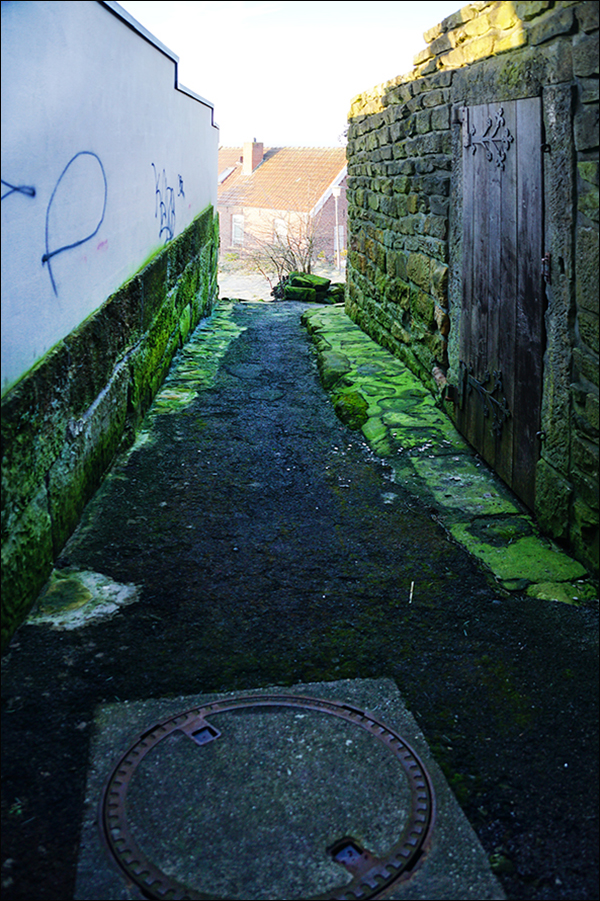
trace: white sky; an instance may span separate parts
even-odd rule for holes
[[[413,58],[425,45],[422,33],[464,5],[464,0],[434,2],[378,2],[371,0],[352,2],[271,2],[232,0],[176,0],[144,2],[140,0],[127,0],[120,5],[179,57],[179,82],[213,103],[222,146],[238,146],[254,138],[268,146],[339,146],[351,100],[358,93],[411,70]]]

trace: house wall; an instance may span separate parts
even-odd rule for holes
[[[218,140],[210,105],[175,88],[175,61],[116,16],[106,3],[2,3],[3,126],[2,283],[3,356],[2,441],[2,638],[3,648],[34,602],[56,559],[120,446],[129,441],[164,378],[174,353],[201,318],[209,313],[217,292],[218,220],[215,214]]]
[[[306,224],[306,215],[292,210],[277,210],[266,208],[234,206],[221,206],[220,211],[220,231],[222,252],[253,252],[262,244],[269,244],[273,242],[275,219],[282,219],[289,223],[290,234],[307,235],[309,230]],[[335,201],[331,195],[320,210],[315,214],[310,228],[314,228],[315,260],[324,255],[331,262],[335,259],[334,245]],[[243,248],[232,243],[232,215],[244,215],[245,238]],[[347,207],[344,181],[338,203],[338,224],[344,227],[344,242],[342,247],[345,251],[347,231]]]
[[[316,216],[317,223],[315,233],[316,256],[323,254],[328,261],[335,262],[336,257],[334,241],[334,234],[336,222],[335,205],[334,197],[330,196],[323,207]],[[340,249],[345,256],[348,226],[347,217],[346,179],[343,181],[338,202],[338,213],[337,217],[338,225],[344,227],[343,238]]]
[[[541,96],[546,140],[550,151],[544,154],[545,212],[545,245],[552,259],[551,284],[546,286],[547,303],[542,408],[543,447],[536,474],[535,511],[544,531],[568,545],[580,559],[596,570],[598,561],[598,4],[593,2],[483,2],[470,4],[426,33],[427,48],[416,57],[414,70],[355,98],[350,113],[348,152],[349,242],[347,312],[373,338],[396,354],[436,393],[457,381],[460,330],[462,206],[461,162],[462,154],[461,110],[464,106]],[[444,403],[451,416],[453,405]]]

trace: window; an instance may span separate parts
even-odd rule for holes
[[[339,225],[334,228],[334,251],[337,252],[337,251],[342,252],[345,248],[344,225]]]
[[[231,243],[235,246],[243,246],[244,242],[244,217],[241,213],[236,215],[232,215],[232,234]]]

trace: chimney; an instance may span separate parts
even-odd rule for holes
[[[243,148],[243,166],[242,171],[243,175],[250,175],[263,160],[263,143],[256,143],[256,138],[251,142],[245,142]]]

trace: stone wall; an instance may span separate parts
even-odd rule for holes
[[[417,55],[413,71],[355,97],[349,114],[348,151],[348,241],[347,314],[375,339],[398,356],[439,396],[449,415],[453,415],[450,386],[456,383],[460,329],[462,205],[461,163],[462,155],[461,110],[464,106],[541,96],[548,153],[544,154],[545,246],[551,255],[551,283],[547,285],[546,338],[543,379],[541,459],[537,466],[535,513],[546,532],[570,547],[585,564],[597,570],[598,560],[598,2],[473,2],[425,33],[427,48]]]
[[[2,399],[2,647],[27,613],[51,571],[52,565],[80,518],[83,508],[100,484],[119,447],[131,441],[136,428],[165,377],[174,354],[203,316],[209,315],[217,295],[218,218],[209,206],[178,236],[144,266],[81,325],[64,339]]]

